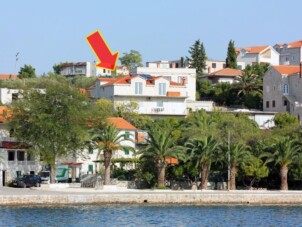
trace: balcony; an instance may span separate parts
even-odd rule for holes
[[[155,107],[151,109],[151,113],[160,113],[164,112],[165,108],[164,110],[164,107]]]

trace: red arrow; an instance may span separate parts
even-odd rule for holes
[[[95,63],[97,67],[103,68],[111,70],[115,70],[116,64],[118,58],[119,52],[115,52],[113,55],[109,47],[104,38],[98,30],[85,37],[87,38],[88,43],[94,52],[100,62]]]

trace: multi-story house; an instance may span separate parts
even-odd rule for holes
[[[224,82],[225,83],[233,83],[237,81],[235,79],[242,76],[242,72],[243,71],[230,68],[225,68],[218,71],[208,74],[198,77],[202,80],[208,80],[212,82],[213,84],[218,83]]]
[[[103,159],[102,153],[99,153],[100,151],[92,146],[87,149],[83,149],[77,156],[71,156],[64,158],[60,159],[60,164],[68,165],[68,168],[71,169],[71,177],[72,181],[76,181],[76,179],[80,179],[83,175],[88,174],[93,174],[98,173],[103,165],[99,160]],[[114,125],[119,132],[119,136],[124,134],[125,140],[121,142],[121,145],[129,147],[130,149],[122,150],[115,151],[112,157],[113,159],[126,158],[135,158],[135,154],[132,150],[137,151],[140,144],[145,144],[146,134],[144,131],[140,131],[134,126],[123,118],[116,117],[112,117],[107,119],[108,122]],[[130,169],[133,168],[133,164],[129,164],[123,167],[126,169]]]
[[[301,123],[302,117],[302,86],[301,69],[302,65],[298,66],[284,66],[273,66],[265,73],[263,81],[263,107],[264,111],[281,112],[288,112],[294,115],[299,117]]]
[[[94,77],[107,76],[111,76],[111,70],[100,68],[95,66],[96,63],[94,62],[72,62],[68,63],[62,63],[61,66],[61,75],[69,77],[77,76]]]
[[[166,115],[183,116],[187,114],[185,101],[188,97],[188,91],[185,79],[180,83],[172,81],[165,77],[160,76],[156,77],[152,77],[148,75],[138,75],[134,76],[125,76],[118,78],[98,78],[94,87],[91,87],[90,93],[93,98],[105,98],[113,101],[116,107],[120,104],[127,104],[132,100],[138,103],[139,107],[139,113],[149,115]]]
[[[302,60],[302,40],[298,40],[300,41],[297,41],[285,44],[276,44],[274,47],[276,51],[280,54],[280,65],[299,65]]]
[[[209,74],[222,70],[222,69],[226,68],[226,62],[222,60],[207,60],[206,63],[206,69],[204,71],[205,74]],[[245,62],[237,62],[237,69],[240,70],[244,70],[246,65]]]
[[[17,141],[14,137],[12,137],[8,126],[5,122],[5,112],[7,111],[7,107],[3,106],[0,106],[0,186],[5,186],[15,178],[24,174],[36,174],[42,169],[42,165],[40,161],[36,158],[28,153],[25,146]]]
[[[179,61],[159,61],[157,62],[147,62],[147,67],[138,67],[136,68],[131,71],[131,75],[142,75],[146,74],[152,76],[152,77],[156,77],[160,76],[160,77],[164,78],[172,83],[180,84],[184,84],[183,88],[186,90],[186,96],[187,96],[186,100],[196,101],[196,69],[192,68],[182,68],[180,67],[180,63],[177,62]]]
[[[268,63],[271,65],[279,65],[279,54],[273,47],[269,46],[252,46],[250,47],[236,48],[237,54],[237,62],[245,62],[246,65],[249,65],[257,63]]]

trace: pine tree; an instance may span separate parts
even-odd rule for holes
[[[237,69],[237,55],[236,53],[234,41],[230,40],[230,41],[228,45],[228,49],[226,61],[226,67],[230,68]]]
[[[198,74],[202,74],[203,71],[206,67],[206,60],[207,58],[205,50],[203,43],[200,42],[200,40],[197,40],[189,50],[190,58],[188,56],[187,58],[189,62],[189,67],[192,68],[196,68],[197,75]]]

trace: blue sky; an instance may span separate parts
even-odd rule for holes
[[[198,38],[204,43],[208,57],[212,59],[221,60],[226,58],[227,45],[230,39],[235,40],[235,46],[269,45],[294,41],[302,39],[301,21],[302,1],[298,0],[163,0],[146,1],[142,0],[89,0],[83,1],[71,0],[25,1],[3,0],[1,4],[0,37],[0,73],[14,73],[15,53],[20,52],[17,70],[25,64],[29,64],[36,68],[38,75],[52,70],[52,66],[56,63],[70,61],[92,61],[97,60],[84,38],[97,29],[101,31],[113,51],[128,52],[132,49],[137,50],[142,54],[143,61],[168,60],[178,59],[182,56],[188,56],[188,49]]]

